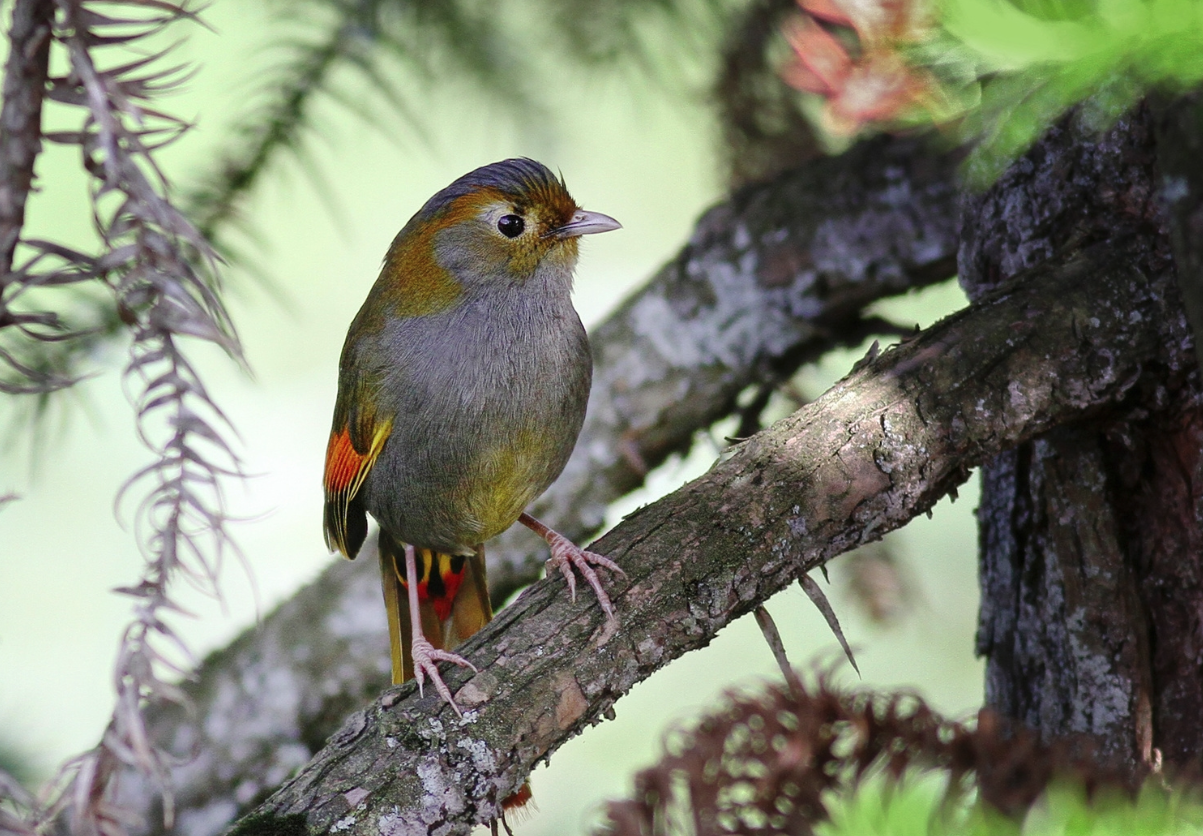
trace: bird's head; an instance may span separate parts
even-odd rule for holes
[[[435,311],[440,300],[459,298],[462,294],[489,293],[511,286],[525,284],[541,269],[569,281],[578,256],[579,236],[617,229],[622,225],[609,216],[580,209],[563,184],[548,168],[531,159],[517,158],[490,164],[464,175],[430,198],[397,236],[387,256],[381,278],[397,289],[399,303],[410,315]]]

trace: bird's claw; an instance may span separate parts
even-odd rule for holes
[[[456,712],[459,717],[463,716],[450,691],[439,673],[435,663],[439,661],[445,661],[471,669],[475,673],[480,672],[474,665],[462,656],[433,647],[424,636],[415,636],[411,647],[414,673],[420,694],[424,695],[423,686],[425,678],[429,676],[439,694]]]
[[[610,621],[616,620],[612,604],[593,566],[599,566],[615,572],[625,577],[625,572],[614,562],[605,556],[582,549],[563,536],[555,532],[549,532],[547,539],[552,554],[547,563],[549,569],[558,569],[564,577],[569,587],[571,599],[575,602],[576,580],[574,569],[581,574],[593,590],[600,606]]]

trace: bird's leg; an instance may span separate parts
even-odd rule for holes
[[[610,621],[616,620],[611,602],[593,566],[600,566],[625,576],[625,572],[614,562],[602,555],[581,549],[564,536],[553,530],[528,514],[524,513],[518,518],[520,522],[544,539],[550,547],[551,556],[547,562],[549,569],[558,569],[565,578],[569,587],[572,598],[575,602],[576,577],[573,570],[579,571],[592,588],[601,607]]]
[[[421,695],[425,678],[428,674],[441,697],[453,707],[457,714],[462,717],[462,713],[440,675],[435,665],[436,661],[445,661],[466,667],[478,673],[476,667],[460,655],[436,648],[427,640],[422,631],[417,586],[416,554],[414,545],[405,544],[405,551],[407,586],[412,634],[411,652],[414,674]]]

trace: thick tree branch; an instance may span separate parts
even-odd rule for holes
[[[463,833],[498,814],[498,801],[516,788],[534,765],[587,725],[594,723],[634,684],[688,650],[704,646],[724,626],[818,564],[904,524],[966,479],[970,468],[1023,440],[1113,405],[1147,377],[1163,386],[1180,384],[1190,367],[1192,344],[1171,276],[1147,277],[1124,249],[1104,244],[1062,263],[1044,263],[995,294],[865,365],[815,402],[737,447],[705,476],[634,514],[594,546],[624,565],[628,582],[611,586],[621,625],[608,627],[593,601],[571,602],[558,578],[535,584],[461,650],[481,669],[477,675],[451,671],[447,679],[467,715],[461,720],[433,694],[419,700],[413,682],[388,691],[366,710],[355,713],[317,756],[241,825],[240,833],[283,824],[310,832],[387,833]]]
[[[726,413],[744,387],[776,380],[858,328],[864,305],[951,274],[956,244],[953,160],[932,156],[913,141],[875,140],[839,158],[820,160],[774,182],[746,189],[703,216],[687,248],[591,335],[596,356],[594,394],[576,454],[563,475],[536,509],[538,516],[575,539],[597,530],[607,504],[641,483],[645,471],[675,450],[687,448],[697,431]],[[178,830],[190,836],[210,836],[308,760],[348,713],[377,695],[389,682],[386,633],[374,555],[369,548],[354,565],[341,561],[228,648],[208,658],[189,689],[199,722],[178,711],[163,712],[155,721],[156,737],[191,759],[174,771]],[[489,544],[495,599],[539,576],[542,544],[520,531]],[[121,785],[131,808],[141,810],[150,833],[160,830],[154,795],[131,774]]]

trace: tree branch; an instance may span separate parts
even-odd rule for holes
[[[690,445],[697,431],[726,414],[743,388],[787,377],[805,358],[819,354],[850,330],[858,333],[863,307],[876,300],[950,275],[956,246],[953,161],[929,155],[914,141],[876,140],[839,157],[811,164],[778,181],[746,189],[708,212],[681,253],[591,335],[596,357],[594,392],[584,429],[569,468],[535,509],[540,518],[577,540],[600,527],[606,505],[641,483],[646,469]],[[345,717],[388,686],[387,635],[372,544],[354,564],[340,561],[229,647],[209,657],[188,689],[200,724],[181,711],[166,710],[154,720],[155,737],[190,759],[173,771],[178,830],[196,836],[214,834],[306,762]],[[495,601],[541,575],[541,543],[517,532],[489,543],[490,573]],[[141,811],[149,832],[162,832],[154,794],[134,775],[126,775],[122,784],[128,807]]]
[[[1122,248],[1103,245],[1060,263],[1044,263],[998,293],[873,360],[796,414],[738,446],[703,477],[632,515],[593,547],[622,563],[628,582],[611,586],[621,626],[608,627],[593,600],[571,602],[558,578],[535,584],[460,650],[480,668],[480,674],[450,671],[447,680],[467,714],[462,721],[433,694],[419,700],[413,682],[390,690],[363,711],[355,713],[317,756],[234,832],[252,833],[267,825],[353,833],[461,833],[498,815],[499,800],[517,788],[533,766],[607,711],[633,685],[686,651],[706,645],[720,629],[805,573],[841,552],[878,538],[921,513],[966,479],[970,468],[1021,441],[1114,404],[1147,375],[1161,385],[1179,385],[1192,366],[1191,341],[1172,276],[1145,277]]]

